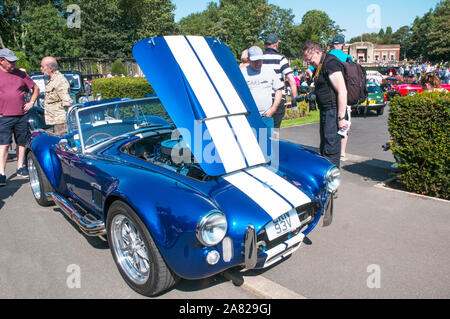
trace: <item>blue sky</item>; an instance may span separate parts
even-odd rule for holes
[[[276,5],[284,9],[292,9],[295,16],[294,22],[298,24],[305,13],[310,10],[320,10],[326,12],[330,18],[334,20],[340,27],[346,29],[344,33],[347,40],[363,33],[378,32],[380,26],[385,30],[387,26],[391,26],[394,32],[403,25],[411,25],[417,16],[421,17],[440,2],[439,0],[343,0],[339,1],[333,0],[269,0],[269,3]],[[171,0],[176,5],[175,16],[175,21],[178,21],[189,14],[204,11],[211,0]]]

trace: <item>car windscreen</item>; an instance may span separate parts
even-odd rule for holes
[[[373,85],[369,85],[368,87],[367,85],[368,93],[381,93],[381,91],[380,87]]]
[[[71,90],[79,90],[81,87],[81,79],[79,74],[62,73],[65,76],[69,83]]]
[[[104,142],[107,140],[145,128],[156,126],[167,125],[168,120],[170,123],[170,118],[158,98],[147,98],[136,100],[127,100],[123,101],[106,103],[88,107],[80,108],[70,114],[68,120],[69,131],[77,131],[84,150]]]

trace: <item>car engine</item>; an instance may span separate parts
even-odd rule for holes
[[[151,163],[165,168],[191,178],[201,181],[206,181],[214,179],[203,171],[187,146],[182,139],[170,139],[170,135],[159,135],[145,138],[130,144],[126,148],[122,150],[125,153],[145,160]]]

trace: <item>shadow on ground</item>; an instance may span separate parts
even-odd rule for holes
[[[341,169],[360,176],[367,180],[378,182],[382,182],[392,177],[392,171],[391,167],[392,163],[391,162],[375,159],[371,159],[360,162],[350,162],[352,161],[341,162]]]

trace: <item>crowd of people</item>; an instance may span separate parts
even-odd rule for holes
[[[406,63],[399,67],[399,72],[400,80],[407,82],[420,82],[425,75],[432,73],[434,73],[439,80],[440,80],[442,84],[450,84],[450,69],[448,65],[448,62],[446,63],[433,64],[429,62],[423,63]]]

